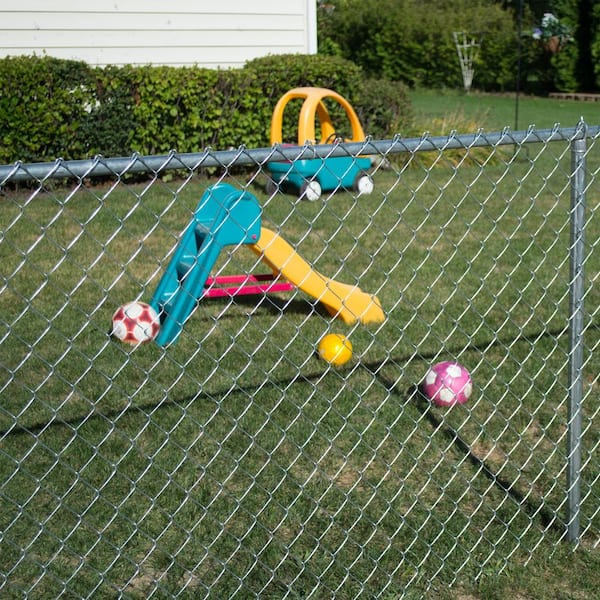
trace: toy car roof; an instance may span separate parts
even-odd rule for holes
[[[357,115],[350,103],[342,96],[336,92],[327,88],[311,87],[298,87],[287,91],[278,101],[274,109],[271,124],[271,144],[282,143],[283,113],[286,106],[293,99],[304,99],[300,112],[298,123],[298,146],[307,143],[317,143],[315,131],[316,118],[320,125],[321,139],[319,143],[329,143],[336,133],[328,111],[323,100],[330,98],[342,106],[350,122],[352,133],[352,138],[346,141],[356,142],[365,140],[365,135]]]

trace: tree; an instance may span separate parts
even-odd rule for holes
[[[473,87],[486,90],[516,89],[518,65],[522,67],[522,90],[542,94],[555,89],[570,91],[599,89],[600,85],[600,0],[324,0],[319,3],[318,20],[319,52],[341,56],[358,64],[372,77],[384,76],[413,86],[442,87],[462,87],[460,70],[452,37],[452,31],[481,32],[484,36]],[[546,12],[552,12],[572,27],[574,40],[557,55],[550,55],[532,37],[531,33]],[[521,25],[521,39],[517,37]]]
[[[455,87],[463,85],[452,31],[462,31],[485,34],[487,49],[482,49],[480,62],[477,66],[477,84],[485,89],[503,88],[514,79],[512,68],[515,60],[513,17],[492,0],[456,0],[441,2],[437,0],[332,0],[326,4],[321,2],[318,19],[320,52],[336,53],[358,64],[371,76],[384,76],[390,79],[402,81],[412,86],[423,85],[430,87],[450,86]]]

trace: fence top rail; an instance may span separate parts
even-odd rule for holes
[[[59,158],[52,162],[38,163],[23,163],[19,161],[10,165],[0,165],[0,187],[8,182],[41,181],[52,179],[83,179],[88,177],[119,176],[126,174],[152,173],[156,174],[171,170],[194,170],[204,168],[265,164],[270,161],[321,158],[354,155],[385,155],[406,152],[434,151],[558,141],[569,141],[600,136],[600,125],[589,126],[582,120],[574,127],[562,128],[558,125],[550,129],[537,129],[533,127],[520,131],[511,131],[508,127],[501,131],[488,133],[483,130],[468,134],[460,134],[453,132],[446,136],[431,136],[426,133],[417,138],[403,138],[399,135],[389,139],[375,140],[368,138],[363,142],[299,146],[277,145],[269,148],[251,149],[244,146],[232,150],[216,151],[209,149],[196,153],[179,153],[172,151],[167,154],[146,156],[135,153],[128,157],[106,158],[101,156],[80,160],[64,160]]]

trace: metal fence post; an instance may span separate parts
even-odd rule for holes
[[[580,487],[583,383],[583,368],[584,292],[584,277],[585,243],[584,236],[585,214],[585,189],[586,137],[580,139],[573,140],[571,147],[571,168],[570,261],[569,352],[569,380],[567,474],[567,540],[575,543],[579,542],[581,492]]]

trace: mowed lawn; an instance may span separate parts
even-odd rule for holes
[[[599,343],[600,197],[595,179],[588,192],[584,462],[581,549],[564,544],[566,423],[568,410],[569,151],[566,143],[554,143],[530,153],[509,148],[468,157],[413,156],[375,174],[375,194],[361,199],[343,191],[322,202],[296,202],[289,196],[267,197],[260,185],[247,184],[247,173],[230,173],[226,179],[255,193],[263,208],[263,224],[279,231],[320,272],[378,295],[388,319],[366,326],[340,324],[300,292],[263,297],[228,298],[201,302],[175,347],[164,349],[152,344],[132,351],[107,337],[111,314],[119,304],[138,297],[149,300],[171,250],[203,191],[216,180],[195,174],[187,180],[136,182],[10,191],[2,198],[0,255],[5,286],[0,294],[2,320],[1,559],[6,596],[56,597],[66,584],[73,596],[156,596],[213,597],[398,597],[565,598],[591,598],[597,592],[600,479],[598,460]],[[447,410],[428,405],[415,390],[432,361],[457,358],[471,369],[475,392],[470,404]],[[493,97],[489,106],[471,96],[422,94],[414,112],[438,118],[460,110],[490,130],[510,116],[510,99]],[[330,368],[315,355],[317,341],[329,330],[350,336],[355,356],[343,369]],[[237,248],[221,256],[217,266],[223,273],[265,270],[248,248]],[[600,158],[596,147],[589,157],[589,177],[597,176]],[[552,100],[544,100],[544,128],[552,125]]]
[[[454,118],[458,115],[462,115],[459,124],[468,119],[470,123],[489,131],[499,131],[507,127],[513,130],[524,130],[532,126],[538,129],[552,128],[557,124],[563,127],[575,127],[581,118],[589,125],[598,125],[600,121],[600,102],[567,100],[520,95],[517,101],[516,93],[498,95],[473,92],[468,94],[458,91],[419,90],[410,92],[409,96],[413,105],[417,124],[420,128],[427,127],[428,122],[445,120],[447,133],[457,125]]]

